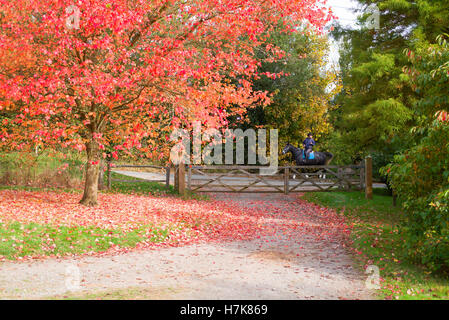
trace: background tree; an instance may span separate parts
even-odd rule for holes
[[[385,166],[380,172],[387,176],[392,190],[401,198],[407,221],[401,225],[400,231],[409,254],[408,258],[436,270],[449,270],[448,187],[449,182],[448,159],[448,123],[449,93],[447,29],[449,22],[449,3],[445,1],[432,1],[381,0],[375,1],[359,1],[362,5],[376,4],[380,10],[381,21],[379,30],[344,30],[337,28],[334,34],[342,43],[340,64],[341,68],[343,89],[335,101],[341,106],[332,113],[332,120],[336,128],[327,143],[335,148],[338,161],[356,161],[368,154],[375,155],[377,169]],[[366,15],[360,18],[361,23],[366,19]]]
[[[393,163],[384,169],[394,190],[402,198],[407,219],[407,223],[403,230],[407,240],[406,244],[410,256],[419,263],[424,264],[434,270],[449,270],[449,120],[449,69],[449,52],[448,35],[440,35],[437,43],[431,44],[424,42],[417,44],[417,51],[407,51],[412,66],[407,69],[412,86],[422,97],[416,101],[415,107],[418,114],[422,115],[418,124],[413,130],[420,138],[417,144],[395,157]]]
[[[330,100],[339,90],[337,75],[334,71],[326,68],[326,59],[329,52],[329,44],[326,36],[318,34],[304,26],[301,32],[293,34],[282,32],[281,28],[277,29],[271,36],[266,46],[281,49],[284,55],[276,61],[271,61],[267,59],[266,47],[258,52],[259,59],[264,62],[260,65],[259,72],[268,75],[254,81],[254,88],[259,91],[265,91],[269,93],[271,98],[271,103],[263,106],[256,106],[248,110],[248,115],[244,126],[254,128],[261,127],[279,129],[280,148],[287,142],[298,144],[304,140],[308,132],[313,132],[317,139],[329,132],[330,126],[328,119],[328,112],[331,107]]]
[[[402,53],[410,36],[410,28],[416,21],[416,11],[407,4],[388,4],[384,1],[374,1],[381,9],[381,22],[379,30],[368,30],[362,26],[358,29],[343,29],[339,26],[334,29],[333,36],[341,43],[340,52],[340,64],[343,89],[334,102],[341,106],[333,115],[333,120],[337,131],[329,144],[334,146],[337,155],[336,161],[349,163],[359,161],[368,153],[378,152],[392,157],[392,153],[405,144],[404,135],[408,129],[411,119],[410,105],[413,95],[406,82],[401,79],[402,69],[406,62],[406,58]],[[364,24],[367,16],[360,16],[360,25]],[[371,5],[372,1],[358,1],[366,6]]]
[[[336,161],[342,163],[358,162],[369,153],[374,156],[376,170],[390,162],[395,154],[412,146],[417,140],[417,135],[410,135],[410,130],[419,120],[420,115],[416,113],[415,101],[420,98],[420,93],[413,90],[407,74],[403,72],[404,67],[411,65],[404,53],[405,48],[413,47],[418,39],[434,42],[436,37],[447,24],[449,9],[446,1],[410,1],[402,0],[388,1],[381,0],[377,1],[358,1],[365,10],[369,5],[376,4],[380,11],[380,29],[367,30],[363,26],[370,14],[361,15],[359,19],[360,29],[344,29],[336,26],[333,36],[341,42],[340,63],[343,89],[334,102],[341,107],[331,114],[336,129],[327,143],[337,155]]]

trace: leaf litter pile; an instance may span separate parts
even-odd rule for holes
[[[79,194],[48,192],[35,192],[11,190],[1,190],[0,195],[0,260],[17,260],[74,255],[97,255],[126,252],[134,248],[156,248],[172,246],[182,246],[196,243],[236,241],[280,237],[299,242],[305,234],[314,238],[318,241],[329,240],[343,243],[350,231],[343,218],[334,211],[304,201],[293,195],[280,206],[278,201],[275,206],[262,197],[248,200],[244,206],[233,200],[232,196],[207,201],[193,200],[185,200],[174,197],[158,197],[147,195],[99,194],[99,207],[88,207],[78,204]]]

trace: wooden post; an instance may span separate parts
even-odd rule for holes
[[[166,173],[166,188],[169,189],[170,185],[170,166],[166,166],[168,167],[165,167]]]
[[[103,190],[104,188],[104,174],[105,176],[104,169],[104,161],[103,157],[100,161],[99,167],[98,184],[98,188],[99,190]]]
[[[191,187],[192,171],[192,167],[193,166],[189,165],[188,172],[188,189],[190,193],[191,191]]]
[[[112,184],[111,177],[111,161],[108,161],[107,167],[108,183],[108,189],[111,189],[111,182]]]
[[[395,192],[393,191],[392,195],[393,205],[395,208],[397,205],[397,196]]]
[[[179,167],[177,164],[174,168],[174,189],[177,191],[179,191]]]
[[[365,193],[366,199],[372,199],[373,197],[372,177],[372,158],[371,156],[367,156],[365,159]]]
[[[289,193],[289,168],[285,168],[284,171],[284,194],[288,195]]]
[[[179,166],[179,171],[178,175],[179,179],[179,187],[178,185],[179,190],[178,190],[180,195],[185,196],[186,196],[185,179],[185,165],[184,163],[180,163]]]
[[[338,181],[338,188],[341,189],[346,189],[344,182],[344,181],[341,177],[343,176],[343,172],[341,167],[337,168],[337,175],[336,177]]]
[[[359,176],[360,180],[360,190],[363,190],[364,188],[364,183],[365,179],[364,174],[364,167],[360,168],[360,178]]]

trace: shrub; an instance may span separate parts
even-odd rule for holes
[[[395,157],[393,163],[382,170],[387,175],[392,188],[402,200],[406,217],[406,222],[402,228],[402,232],[406,238],[405,244],[409,255],[414,260],[427,266],[432,270],[449,270],[449,132],[449,123],[436,120],[429,129],[428,134],[418,145],[404,153]]]

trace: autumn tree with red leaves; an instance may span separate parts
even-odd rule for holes
[[[16,129],[21,127],[20,136],[13,129],[0,131],[0,143],[19,149],[38,140],[48,146],[56,145],[86,150],[87,158],[85,189],[81,203],[90,206],[97,205],[99,163],[108,142],[107,135],[114,131],[114,127],[127,128],[123,141],[115,149],[141,147],[141,140],[157,133],[161,126],[177,127],[186,126],[194,119],[208,126],[219,128],[225,126],[228,113],[243,114],[246,107],[255,103],[269,103],[269,97],[263,92],[255,92],[252,88],[252,81],[261,75],[256,72],[261,61],[257,61],[254,54],[268,38],[275,25],[284,23],[286,32],[294,32],[306,21],[319,30],[332,16],[323,6],[324,0],[120,0],[113,1],[95,0],[50,0],[44,1],[22,0],[0,0],[0,55],[15,62],[6,61],[0,65],[0,109],[13,108],[15,112],[11,122]],[[278,59],[283,52],[266,45],[269,59]],[[154,120],[155,115],[165,114],[170,121],[163,123]]]

